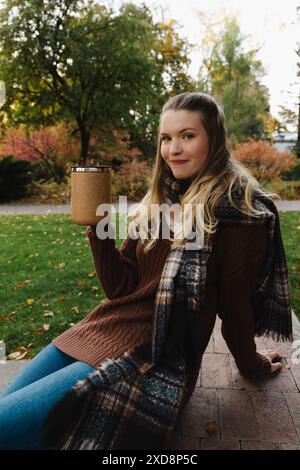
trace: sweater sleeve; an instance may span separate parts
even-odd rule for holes
[[[268,376],[271,372],[271,365],[268,359],[256,351],[256,344],[254,338],[254,318],[252,306],[252,300],[255,293],[258,270],[264,261],[267,245],[267,224],[257,225],[251,225],[223,224],[220,231],[218,250],[220,254],[219,258],[218,277],[218,313],[222,321],[222,334],[234,358],[241,375],[251,379]]]
[[[116,246],[114,238],[98,239],[96,232],[96,227],[89,227],[87,233],[92,251],[96,273],[99,281],[108,299],[112,299],[127,295],[133,292],[138,282],[138,269],[136,257],[136,247],[137,239],[132,239],[128,234],[122,243],[119,249]]]

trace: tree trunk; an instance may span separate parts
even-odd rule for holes
[[[81,120],[77,120],[80,132],[81,140],[81,145],[79,162],[78,162],[80,166],[86,166],[88,155],[90,140],[90,134],[83,122]]]

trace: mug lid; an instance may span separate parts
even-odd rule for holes
[[[102,165],[104,166],[93,166],[87,167],[89,166],[83,167],[71,167],[71,171],[74,172],[109,172],[111,171],[111,167],[110,166],[106,166]]]

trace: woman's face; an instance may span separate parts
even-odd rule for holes
[[[207,134],[202,124],[197,111],[177,110],[168,110],[162,115],[160,128],[161,150],[161,154],[165,161],[172,171],[175,178],[181,179],[185,179],[190,177],[202,169],[207,159],[209,142]]]

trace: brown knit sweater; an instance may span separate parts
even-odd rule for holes
[[[106,301],[95,308],[81,321],[54,339],[53,344],[70,356],[96,367],[106,358],[117,358],[127,349],[150,340],[152,333],[152,327],[155,297],[163,267],[171,245],[169,240],[157,240],[154,248],[145,255],[140,241],[127,237],[118,250],[113,239],[99,240],[93,229],[89,228],[87,232],[93,254],[97,276],[107,297]],[[206,286],[204,301],[204,309],[200,316],[199,341],[201,352],[205,351],[215,323],[217,313],[222,320],[222,333],[241,373],[249,379],[270,374],[271,366],[268,360],[256,352],[254,337],[254,319],[251,305],[255,290],[258,269],[263,262],[266,251],[267,229],[265,225],[260,226],[219,223],[213,252],[208,261]],[[174,324],[169,331],[170,337],[168,344],[176,344],[179,326]]]

